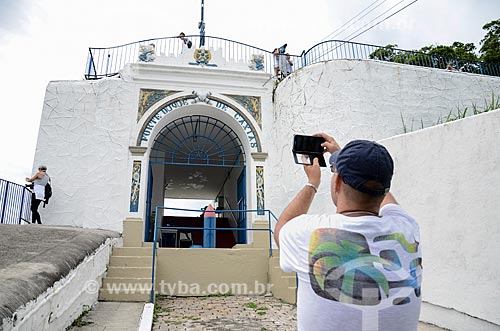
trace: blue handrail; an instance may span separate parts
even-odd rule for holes
[[[244,231],[250,230],[253,231],[269,231],[269,256],[272,257],[272,244],[273,232],[271,224],[271,215],[277,223],[277,217],[269,210],[214,210],[215,213],[235,212],[256,213],[261,213],[263,211],[268,213],[268,220],[269,228],[220,228],[198,227],[182,227],[170,226],[166,227],[158,226],[159,213],[159,209],[166,210],[187,211],[201,213],[206,211],[202,209],[188,209],[168,207],[160,206],[156,206],[155,211],[155,222],[153,243],[152,264],[151,289],[150,302],[154,303],[155,268],[158,233],[160,229],[194,230],[203,230]]]
[[[294,70],[320,62],[338,59],[369,59],[435,68],[445,69],[449,63],[456,69],[461,71],[493,76],[500,76],[500,64],[456,58],[451,58],[436,54],[430,54],[414,51],[410,51],[391,47],[337,40],[329,40],[318,43],[300,55],[290,55]],[[85,77],[87,79],[98,79],[117,75],[128,63],[138,62],[141,46],[153,45],[154,53],[171,57],[179,57],[185,48],[183,41],[176,36],[173,37],[153,38],[106,48],[89,48]],[[249,64],[253,56],[262,56],[263,60],[261,70],[274,76],[274,56],[271,52],[264,49],[228,39],[204,35],[206,48],[220,50],[224,59],[238,61]],[[197,35],[186,36],[194,45],[199,43],[201,37]]]
[[[0,224],[21,224],[22,221],[29,223],[31,215],[31,190],[24,186],[6,180],[0,179]]]

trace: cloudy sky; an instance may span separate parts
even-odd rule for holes
[[[40,118],[46,86],[51,80],[81,80],[84,73],[88,47],[108,47],[150,38],[174,36],[183,31],[187,34],[198,34],[197,25],[200,19],[200,0],[145,0],[139,1],[115,0],[0,0],[0,50],[1,94],[2,98],[0,128],[0,178],[23,184],[24,177],[31,174]],[[269,50],[287,42],[289,53],[298,54],[326,38],[346,40],[401,8],[415,0],[272,0],[205,0],[206,34],[238,41]],[[416,49],[429,44],[450,44],[454,41],[473,42],[477,47],[484,34],[482,26],[489,21],[500,18],[500,0],[420,0],[353,41],[378,45],[395,44],[404,49]],[[369,9],[348,24],[341,26],[369,6]]]

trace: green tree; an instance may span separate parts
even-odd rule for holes
[[[499,75],[500,71],[500,19],[484,24],[483,29],[488,31],[480,43],[482,45],[479,51],[480,57],[476,52],[476,46],[472,43],[464,43],[456,40],[452,45],[430,45],[422,47],[418,50],[406,51],[397,50],[397,45],[390,44],[371,53],[368,58],[373,59],[415,65],[445,69],[450,64],[461,71],[482,74]],[[478,63],[482,61],[487,63]]]
[[[464,43],[456,41],[450,46],[442,45],[433,45],[425,46],[418,50],[403,52],[394,49],[398,46],[390,44],[371,53],[369,57],[373,59],[415,65],[442,68],[446,68],[447,64],[452,62],[457,66],[462,66],[466,64],[477,62],[478,58],[474,51],[476,48],[473,43]]]
[[[482,45],[480,49],[481,59],[486,62],[496,63],[499,64],[500,62],[500,19],[487,23],[483,26],[483,30],[486,30],[487,32],[485,36],[480,43]]]
[[[465,71],[471,71],[472,66],[478,61],[478,57],[474,52],[476,48],[473,43],[463,43],[455,40],[451,46],[441,45],[431,45],[422,47],[419,52],[432,56],[433,62],[433,66],[444,69],[450,63],[458,68],[469,68]]]
[[[380,48],[370,54],[368,58],[378,60],[384,61],[388,61],[393,62],[395,57],[396,57],[397,53],[397,52],[393,49],[398,47],[398,45],[396,44],[389,44],[384,47],[385,48]]]
[[[459,58],[466,61],[477,61],[478,59],[477,55],[473,52],[476,48],[473,43],[467,43],[465,44],[461,42],[455,41],[451,46],[439,45],[434,45],[422,47],[420,51],[427,54],[432,55],[436,55],[441,56],[448,59]]]

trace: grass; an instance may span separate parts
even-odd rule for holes
[[[485,99],[484,102],[484,106],[482,109],[477,106],[474,102],[471,106],[472,110],[471,116],[480,114],[488,112],[492,110],[499,109],[500,107],[500,97],[496,98],[492,91],[491,98],[489,101]],[[456,115],[451,112],[444,118],[445,122],[449,122],[465,118],[469,109],[467,106],[461,109],[457,105],[457,111]]]
[[[174,309],[172,308],[166,308],[162,307],[159,305],[155,303],[154,305],[153,318],[153,322],[157,322],[158,320],[158,314],[164,313],[168,313],[174,311]]]
[[[414,131],[413,126],[414,122],[414,118],[412,118],[411,124],[411,128],[408,129],[404,120],[402,112],[400,112],[401,119],[403,127],[403,132],[406,133]],[[420,121],[420,129],[422,129],[424,128],[424,124],[422,118]]]
[[[76,319],[75,319],[71,325],[72,326],[77,327],[81,327],[93,323],[90,321],[85,320],[85,318],[88,314],[90,310],[90,307],[88,306],[83,306],[83,309],[81,315]]]
[[[256,303],[252,302],[250,302],[243,305],[247,308],[249,308],[255,310],[255,312],[259,315],[264,315],[268,312],[267,311],[269,308],[261,306],[259,307]]]
[[[244,306],[248,308],[255,309],[258,307],[256,303],[252,302],[248,302],[250,303],[245,303]]]
[[[484,99],[484,107],[479,107],[476,103],[472,103],[470,106],[466,106],[462,107],[457,106],[454,112],[453,108],[445,117],[439,117],[437,121],[434,125],[452,122],[470,116],[481,114],[493,110],[500,108],[500,97],[495,97],[494,92],[492,91],[490,100]],[[406,133],[414,131],[413,127],[414,119],[412,118],[411,128],[409,128],[405,122],[402,112],[400,112],[401,119],[403,128],[403,132]],[[420,129],[424,128],[423,120],[421,118],[420,123]]]

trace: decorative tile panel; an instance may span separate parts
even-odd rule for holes
[[[132,178],[131,184],[130,205],[130,212],[138,212],[139,200],[140,187],[141,169],[141,162],[142,161],[137,160],[133,161]]]
[[[264,71],[265,67],[264,66],[264,55],[262,54],[252,54],[249,67],[251,70],[260,71]]]
[[[256,166],[256,187],[257,205],[258,215],[263,215],[265,214],[264,209],[265,209],[264,198],[264,167],[262,166]]]
[[[166,90],[146,89],[140,89],[138,108],[137,123],[151,106],[155,103],[164,98],[177,92],[177,91]]]
[[[260,97],[252,96],[230,95],[225,95],[236,101],[248,111],[253,117],[256,121],[260,127],[262,127],[261,118],[261,99]]]

